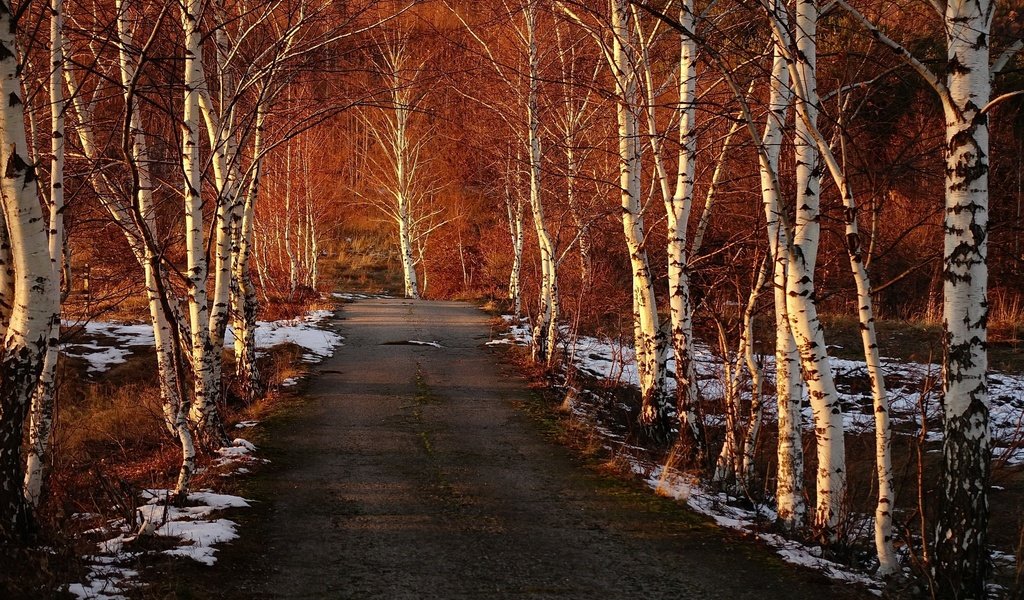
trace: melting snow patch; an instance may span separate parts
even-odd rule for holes
[[[187,557],[206,565],[213,565],[216,560],[214,545],[231,541],[238,537],[235,523],[225,518],[211,518],[214,512],[232,508],[250,507],[249,501],[240,497],[205,490],[191,493],[187,496],[186,506],[179,507],[168,504],[169,490],[151,489],[141,493],[146,503],[137,509],[142,524],[139,529],[145,534],[178,539],[180,544],[161,553],[169,555]],[[112,529],[106,530],[120,533],[115,537],[98,543],[99,555],[88,557],[89,565],[85,581],[70,584],[66,590],[79,599],[120,600],[137,584],[138,572],[125,566],[140,557],[142,553],[125,551],[125,546],[139,537],[125,522],[111,522]]]
[[[133,348],[153,347],[155,340],[151,326],[143,324],[126,324],[115,322],[94,321],[81,324],[65,320],[62,325],[69,328],[81,327],[80,340],[64,345],[63,350],[66,356],[85,359],[89,373],[99,373],[109,370],[112,366],[126,362],[128,357],[134,352]]]
[[[333,312],[328,310],[317,310],[297,319],[268,322],[261,321],[257,323],[256,334],[256,343],[258,348],[264,349],[280,344],[291,343],[304,349],[303,360],[307,362],[316,363],[332,355],[336,347],[340,345],[343,339],[340,335],[323,327],[321,323],[333,316]],[[229,326],[224,344],[231,346],[234,342],[234,331]]]
[[[89,373],[102,373],[114,366],[125,362],[136,349],[153,347],[155,342],[151,324],[126,324],[115,322],[92,321],[82,324],[67,321],[62,324],[66,327],[82,327],[79,339],[63,346],[62,350],[66,356],[78,358],[86,361]],[[325,328],[323,322],[333,316],[333,312],[328,310],[316,310],[296,319],[256,323],[256,346],[263,351],[273,346],[286,343],[295,344],[303,349],[303,361],[311,363],[317,363],[330,356],[343,340],[340,335]],[[228,326],[224,345],[231,347],[235,340],[232,328]]]
[[[237,465],[242,465],[260,462],[264,463],[269,461],[253,456],[256,449],[255,445],[242,438],[237,438],[233,440],[232,445],[219,448],[215,452],[220,456],[214,461],[214,465],[218,467],[233,467]]]
[[[412,340],[408,340],[407,343],[413,345],[428,346],[438,348],[442,348],[442,345],[436,341],[428,341]]]
[[[242,421],[236,424],[235,427],[237,429],[241,429],[254,427],[259,424],[259,421],[253,420],[249,420],[245,421]]]
[[[1008,465],[1024,465],[1024,376],[994,372],[989,375],[988,382],[991,401],[990,420],[995,447],[994,457]],[[919,430],[921,390],[941,373],[940,365],[908,362],[882,357],[882,368],[889,390],[890,412],[895,432],[916,435]],[[567,351],[575,368],[597,379],[639,388],[639,379],[634,351],[630,346],[614,341],[578,335]],[[849,433],[869,433],[874,429],[874,412],[870,396],[859,391],[868,380],[866,365],[863,361],[841,359],[833,357],[830,361],[842,404],[845,430]],[[724,396],[722,385],[723,369],[722,362],[707,345],[698,341],[694,346],[694,365],[702,397],[716,401]],[[938,442],[942,440],[939,398],[933,393],[925,398],[925,413],[929,423],[928,442]],[[504,339],[513,344],[530,345],[531,333],[526,321],[509,315],[501,316],[509,328]],[[813,417],[805,392],[803,423],[806,429],[813,430]],[[774,355],[761,356],[767,380],[774,376]],[[775,420],[776,412],[773,403],[765,403],[765,420]],[[667,391],[673,392],[677,381],[671,375],[666,382]],[[674,374],[675,361],[669,348],[668,370]],[[717,425],[718,415],[707,414],[708,424]]]
[[[336,299],[351,301],[355,300],[376,299],[389,299],[394,297],[386,294],[368,294],[362,293],[336,292],[331,294],[332,297]]]

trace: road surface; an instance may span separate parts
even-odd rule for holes
[[[241,539],[222,548],[218,565],[194,577],[182,574],[177,596],[232,598],[449,599],[540,598],[594,600],[602,599],[819,598],[860,598],[861,592],[781,562],[771,551],[716,527],[639,485],[600,473],[545,434],[541,424],[522,410],[523,403],[533,401],[525,382],[502,362],[502,350],[485,347],[492,334],[488,316],[467,304],[389,299],[359,301],[345,306],[338,327],[345,344],[311,378],[286,416],[269,421],[261,452],[273,462],[245,484],[242,493],[258,502],[252,510],[239,511]]]

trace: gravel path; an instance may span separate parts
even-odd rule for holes
[[[598,473],[546,436],[537,422],[516,407],[531,397],[523,381],[501,362],[501,351],[484,347],[490,333],[487,315],[462,303],[368,300],[346,305],[339,326],[346,343],[304,387],[304,400],[285,417],[270,421],[261,454],[274,461],[241,492],[260,502],[248,516],[241,514],[241,540],[223,548],[218,566],[187,582],[188,597],[246,598],[297,598],[410,599],[463,598],[653,599],[862,597],[858,591],[781,562],[770,551],[717,528],[640,486]],[[441,346],[413,344],[409,341],[435,342]]]

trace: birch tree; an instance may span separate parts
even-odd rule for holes
[[[0,369],[3,375],[0,379],[0,539],[6,544],[15,544],[26,537],[31,521],[31,507],[24,494],[25,471],[23,465],[22,445],[24,428],[32,396],[37,386],[52,329],[58,312],[57,286],[54,282],[47,228],[38,197],[35,169],[26,159],[29,155],[25,132],[25,106],[22,100],[21,73],[15,42],[16,22],[9,3],[0,1],[0,92],[8,99],[0,113],[0,159],[6,167],[0,186],[4,218],[10,241],[10,267],[13,272],[10,316],[5,333]]]
[[[382,39],[376,46],[375,66],[383,81],[386,99],[382,108],[376,110],[380,118],[366,120],[367,128],[387,158],[378,167],[388,175],[377,178],[389,199],[374,203],[393,220],[397,231],[405,297],[418,299],[420,295],[414,252],[417,230],[429,190],[423,183],[426,167],[423,150],[429,139],[429,134],[414,131],[413,117],[420,113],[426,90],[419,81],[426,63],[422,61],[417,64],[410,54],[408,34],[404,32],[382,33]]]
[[[758,163],[772,268],[775,318],[775,354],[778,439],[776,496],[778,520],[787,529],[794,530],[803,526],[806,516],[803,489],[802,401],[803,393],[799,356],[789,320],[786,296],[789,266],[789,233],[779,195],[777,177],[781,149],[788,110],[792,100],[785,42],[773,35],[773,52],[768,109],[761,142],[766,158]],[[788,28],[788,16],[782,0],[775,0],[770,7],[783,31]]]
[[[666,437],[674,428],[672,421],[676,414],[666,392],[667,341],[658,314],[654,280],[646,250],[641,186],[643,141],[640,126],[643,105],[640,77],[638,73],[633,18],[629,0],[609,0],[607,17],[596,14],[598,25],[589,24],[569,3],[558,2],[559,7],[567,17],[589,33],[609,66],[614,81],[619,169],[619,193],[622,209],[622,226],[630,261],[632,291],[634,346],[641,393],[640,422],[658,436]],[[605,39],[605,29],[611,39]]]
[[[50,149],[51,153],[49,202],[49,252],[52,269],[50,280],[58,289],[62,276],[68,275],[65,284],[70,288],[67,257],[68,249],[64,228],[64,138],[65,105],[63,89],[64,46],[63,31],[63,0],[50,0],[50,71],[48,81],[51,123]],[[47,339],[47,348],[38,384],[33,394],[29,432],[29,441],[24,488],[27,499],[34,506],[38,506],[43,485],[44,466],[49,450],[56,398],[56,377],[57,373],[60,329],[60,300]]]
[[[929,0],[943,24],[947,63],[943,78],[844,0],[837,3],[868,30],[874,40],[890,49],[934,90],[942,103],[945,120],[945,176],[943,266],[943,471],[938,516],[934,531],[934,563],[930,565],[938,597],[985,597],[988,568],[987,531],[989,511],[988,491],[991,462],[990,402],[986,381],[987,364],[987,258],[989,198],[988,186],[989,152],[988,111],[1002,97],[991,100],[993,78],[1009,64],[1024,44],[1020,39],[1012,43],[992,62],[990,54],[990,32],[997,4],[988,0]]]
[[[205,244],[202,190],[202,169],[199,132],[201,121],[200,98],[206,91],[206,81],[203,65],[202,34],[200,27],[202,4],[197,0],[186,0],[181,6],[181,21],[184,32],[184,96],[182,126],[182,170],[184,175],[185,219],[185,239],[187,266],[189,323],[191,332],[191,357],[194,374],[194,394],[189,415],[201,443],[211,447],[227,442],[217,403],[220,382],[213,378],[216,372],[214,362],[221,358],[214,355],[210,334],[210,313],[207,289],[208,267]]]
[[[670,311],[671,341],[675,362],[677,409],[680,421],[680,427],[694,457],[699,459],[703,452],[703,436],[697,416],[696,406],[699,398],[693,361],[693,310],[690,291],[690,244],[688,238],[690,216],[693,210],[697,152],[696,100],[697,96],[696,43],[691,36],[681,35],[678,68],[678,125],[679,145],[674,192],[670,180],[662,138],[655,109],[658,92],[651,66],[650,47],[657,37],[660,20],[646,34],[637,10],[633,8],[633,17],[637,30],[637,44],[640,55],[639,67],[643,74],[642,83],[653,162],[666,211],[669,307]],[[679,8],[679,24],[690,31],[695,31],[696,17],[692,0],[681,0]]]

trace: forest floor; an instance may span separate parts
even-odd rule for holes
[[[295,389],[295,401],[261,424],[253,438],[270,463],[236,483],[252,507],[229,512],[238,524],[239,539],[220,547],[215,568],[180,560],[168,563],[166,576],[156,578],[146,597],[211,598],[474,598],[487,597],[586,598],[859,598],[868,594],[856,586],[833,581],[819,573],[785,563],[767,547],[723,529],[672,500],[652,494],[640,481],[625,479],[557,442],[557,421],[497,348],[486,344],[495,335],[486,314],[466,304],[362,298],[344,307],[338,331],[347,343]]]

